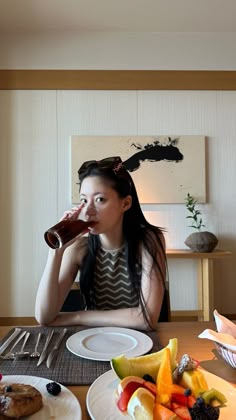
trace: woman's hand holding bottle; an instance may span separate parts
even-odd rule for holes
[[[80,204],[79,206],[71,208],[70,210],[66,210],[63,215],[60,221],[65,220],[76,220],[78,219],[82,209],[84,206],[84,204]]]
[[[92,221],[85,221],[78,219],[78,217],[84,205],[81,205],[65,212],[59,223],[58,223],[46,231],[44,235],[45,240],[50,247],[54,249],[63,247],[66,244],[72,243],[71,241],[78,236],[89,232],[89,227],[91,227],[96,223]]]

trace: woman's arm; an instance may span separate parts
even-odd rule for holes
[[[58,314],[70,290],[72,284],[77,274],[80,265],[81,259],[84,255],[86,247],[86,239],[81,236],[80,234],[62,247],[58,249],[53,250],[49,247],[48,259],[41,279],[36,298],[35,311],[35,319],[41,324],[48,324],[53,321]],[[83,204],[66,211],[60,220],[77,220],[83,207]]]
[[[152,264],[152,260],[146,250],[142,249],[142,264],[143,268],[142,275],[142,290],[144,301],[146,305],[146,309],[148,316],[150,325],[155,329],[158,321],[161,310],[165,289],[166,273],[165,240],[163,234],[161,236],[162,248],[160,244],[156,243],[157,254],[156,255],[156,260],[158,264],[159,269]]]
[[[150,330],[150,327],[147,323],[142,313],[141,307],[135,307],[133,308],[129,308],[103,311],[99,310],[93,310],[74,312],[60,313],[49,325],[82,325],[91,327],[104,326],[113,326],[131,328],[143,330]],[[164,292],[164,287],[163,278],[165,278],[166,267],[165,262],[165,256],[163,251],[159,250],[158,249],[157,256],[162,275],[153,267],[151,257],[144,249],[142,252],[142,264],[143,268],[142,277],[142,291],[150,324],[154,330],[156,329],[157,323],[161,308]],[[163,238],[163,245],[164,243],[164,236]]]
[[[35,315],[36,320],[41,324],[50,324],[57,316],[70,290],[72,284],[77,274],[79,266],[78,259],[79,251],[77,242],[66,248],[60,248],[55,250],[49,249],[48,257],[46,265],[41,279],[36,298]]]
[[[48,325],[52,326],[81,325],[90,327],[111,326],[130,328],[141,330],[150,330],[150,328],[144,320],[141,310],[138,306],[134,308],[129,308],[110,310],[95,310],[81,311],[75,312],[59,313],[55,320]]]

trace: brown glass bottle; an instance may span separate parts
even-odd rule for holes
[[[88,227],[94,226],[97,222],[87,222],[77,219],[79,220],[63,220],[47,230],[44,235],[45,241],[50,247],[54,249],[59,248],[80,234],[88,231]]]

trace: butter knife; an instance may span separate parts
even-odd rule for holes
[[[64,328],[62,332],[60,334],[53,348],[48,356],[46,364],[48,368],[50,368],[53,361],[57,353],[59,347],[67,331],[67,328]]]
[[[40,366],[43,362],[45,359],[47,355],[47,349],[51,339],[54,333],[54,330],[52,330],[49,335],[48,335],[43,349],[41,355],[37,364],[37,366]]]
[[[10,336],[0,347],[0,355],[6,350],[9,345],[15,338],[16,337],[17,337],[22,330],[21,328],[15,328],[14,332],[13,332]]]

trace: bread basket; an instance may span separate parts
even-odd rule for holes
[[[208,329],[210,328],[205,329],[202,333],[197,336],[200,338],[209,339],[213,341],[216,349],[219,354],[227,364],[236,369],[236,323],[228,319],[222,315],[215,309],[213,313],[215,320],[216,326],[216,330]]]
[[[226,363],[230,365],[231,367],[236,368],[236,352],[233,351],[225,347],[222,344],[215,342],[214,341],[216,349],[220,356],[224,359]]]

